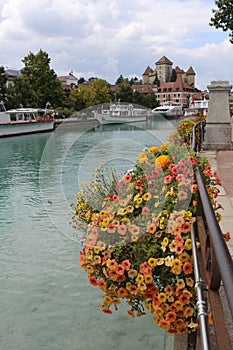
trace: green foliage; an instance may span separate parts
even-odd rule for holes
[[[41,50],[37,54],[33,54],[31,51],[22,61],[24,64],[24,68],[21,70],[22,76],[16,79],[12,88],[9,95],[9,104],[13,104],[17,100],[19,105],[20,104],[26,107],[39,107],[44,108],[47,102],[49,101],[51,105],[55,108],[62,105],[64,96],[64,92],[62,88],[61,84],[56,75],[53,69],[50,68],[50,59],[47,53]]]
[[[0,101],[1,101],[5,102],[6,98],[6,86],[7,76],[6,76],[4,67],[0,66]]]
[[[233,42],[233,2],[230,0],[218,0],[214,2],[216,3],[217,9],[213,9],[212,12],[213,12],[213,16],[210,20],[210,26],[214,26],[217,29],[221,28],[224,31],[230,31],[229,35],[230,39],[229,39],[232,44]]]
[[[80,85],[75,89],[71,91],[70,95],[70,99],[72,102],[75,109],[80,110],[96,105],[103,103],[107,103],[111,101],[113,99],[113,95],[111,91],[110,86],[105,80],[99,79],[94,79],[91,86],[88,86]]]
[[[133,103],[133,91],[130,86],[129,83],[124,82],[124,83],[119,84],[119,90],[116,95],[116,100],[121,101],[119,102],[124,102]]]

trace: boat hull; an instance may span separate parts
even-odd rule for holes
[[[4,123],[0,124],[0,137],[7,137],[21,135],[36,133],[51,131],[54,129],[54,122],[53,120],[51,121],[46,121],[40,122],[36,121],[16,123]]]
[[[96,113],[95,117],[98,121],[99,123],[104,125],[111,124],[117,124],[132,123],[146,121],[147,118],[146,115],[142,116],[111,116],[106,114]]]

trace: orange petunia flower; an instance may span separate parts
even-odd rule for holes
[[[129,295],[128,294],[128,293],[126,289],[122,287],[120,287],[118,291],[118,295],[120,298],[124,298]]]
[[[169,329],[170,327],[170,322],[168,320],[164,319],[163,319],[159,321],[158,324],[159,327],[165,329]]]
[[[133,317],[135,317],[135,314],[133,310],[127,310],[128,314]]]
[[[166,320],[170,322],[174,322],[176,320],[176,316],[177,317],[175,312],[171,311],[167,313],[166,316]]]
[[[111,270],[116,270],[116,268],[118,265],[117,261],[114,259],[110,260],[109,258],[107,261],[107,267]]]

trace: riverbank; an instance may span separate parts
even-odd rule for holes
[[[88,124],[99,125],[99,123],[97,119],[96,118],[84,119],[76,117],[69,117],[71,118],[63,119],[55,119],[54,128],[56,128],[60,126],[62,124],[67,125],[65,126],[76,124],[83,125]]]

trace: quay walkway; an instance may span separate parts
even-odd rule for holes
[[[208,160],[211,166],[212,172],[216,171],[218,176],[221,181],[221,186],[218,186],[220,192],[217,198],[217,202],[223,207],[217,211],[223,216],[219,224],[223,234],[230,232],[231,238],[227,243],[230,254],[233,260],[233,150],[224,150],[222,151],[202,151],[197,155],[201,156],[205,156]],[[223,287],[220,287],[220,290],[219,290],[224,313],[225,322],[230,339],[232,350],[233,350],[233,321]],[[183,335],[178,335],[176,339],[173,350],[187,350],[187,338]],[[214,329],[210,326],[210,350],[218,350],[218,346],[217,346],[214,333]],[[203,350],[200,337],[198,335],[195,350]]]
[[[219,213],[221,214],[222,218],[219,224],[223,234],[230,232],[231,238],[227,243],[230,254],[233,260],[233,150],[221,150],[219,151],[201,151],[199,155],[205,156],[208,160],[211,166],[212,172],[216,171],[221,183],[219,187],[220,192],[217,198],[218,203],[222,205],[223,209],[219,209]],[[233,349],[233,322],[232,317],[230,313],[228,303],[222,287],[220,287],[220,294],[222,302],[225,318],[227,329],[230,337],[232,349]],[[217,350],[218,348],[214,340],[214,336],[212,338],[211,350]],[[199,345],[197,346],[197,350],[201,350],[202,348],[199,338]]]

